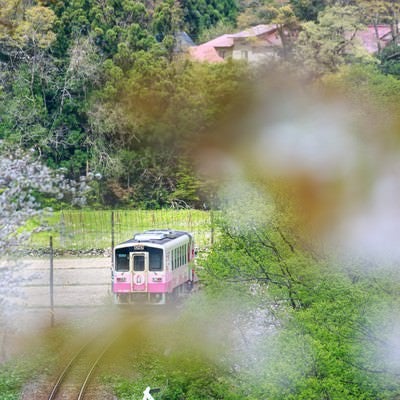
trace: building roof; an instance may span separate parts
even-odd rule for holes
[[[190,47],[196,45],[187,33],[183,31],[175,33],[175,37],[176,43],[174,51],[176,52],[180,52],[185,51]]]
[[[238,33],[229,35],[231,37],[235,37],[233,38],[240,37],[254,37],[262,35],[266,33],[268,33],[276,31],[276,25],[272,24],[269,25],[261,24],[254,27],[251,27],[243,31],[239,32]]]
[[[197,61],[205,61],[214,63],[215,62],[222,62],[225,60],[221,57],[220,57],[218,53],[214,47],[210,46],[201,46],[203,45],[189,48],[189,54],[191,58]]]
[[[218,53],[216,49],[221,48],[229,48],[234,47],[235,39],[246,38],[256,38],[262,35],[275,32],[277,28],[275,25],[264,25],[263,24],[252,27],[240,32],[232,34],[225,34],[198,46],[190,47],[189,49],[189,53],[192,59],[199,61],[216,62],[223,62],[224,60]],[[263,40],[270,45],[280,45],[280,40],[275,38],[263,38]]]
[[[357,32],[356,37],[361,41],[364,48],[370,53],[376,53],[378,50],[378,43],[374,26],[369,26],[365,29]],[[391,39],[391,29],[390,25],[378,25],[377,27],[380,43],[383,48]]]

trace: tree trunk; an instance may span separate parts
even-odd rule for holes
[[[378,17],[376,14],[374,20],[373,18],[373,23],[375,34],[376,39],[377,41],[378,55],[382,54],[381,53],[381,46],[379,33],[378,28]]]

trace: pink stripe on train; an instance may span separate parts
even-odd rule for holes
[[[127,293],[131,292],[131,284],[129,283],[113,283],[113,292],[116,293]]]

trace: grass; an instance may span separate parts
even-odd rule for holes
[[[26,364],[20,364],[12,365],[10,364],[2,366],[0,370],[0,398],[3,400],[16,400],[20,398],[20,390],[24,383],[28,378],[32,370],[25,365]]]
[[[94,249],[107,248],[111,247],[112,227],[112,211],[96,210],[77,210],[73,211],[63,211],[44,216],[40,219],[30,221],[26,228],[28,232],[45,225],[47,229],[32,234],[28,246],[32,248],[44,248],[49,246],[49,236],[53,237],[54,247],[64,249]],[[211,228],[211,216],[209,212],[198,210],[118,210],[113,212],[114,218],[114,243],[116,244],[132,237],[134,233],[149,229],[171,229],[184,230],[194,233],[197,245],[206,246],[210,244],[212,235]]]
[[[16,400],[21,399],[21,392],[26,385],[32,385],[33,390],[34,384],[40,375],[49,373],[54,367],[55,355],[57,350],[61,345],[65,336],[64,332],[53,328],[53,330],[43,331],[36,337],[30,337],[24,333],[23,337],[24,339],[20,344],[19,352],[7,361],[0,364],[0,400]],[[16,332],[8,332],[7,335],[12,335]],[[16,317],[17,313],[12,316]]]

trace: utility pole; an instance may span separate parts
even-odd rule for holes
[[[54,325],[54,265],[53,258],[54,260],[53,243],[53,238],[51,235],[49,239],[50,253],[50,303],[51,323],[51,327],[55,326]]]

